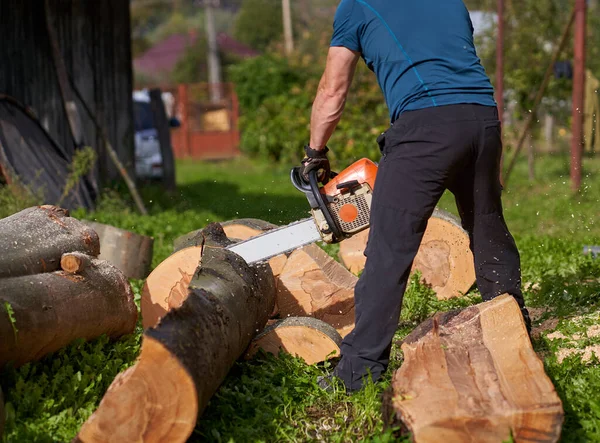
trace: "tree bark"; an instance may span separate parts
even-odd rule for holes
[[[277,289],[278,289],[277,304],[281,317],[298,316],[310,316],[321,320],[333,326],[343,338],[354,328],[354,287],[358,279],[316,245],[312,244],[292,252],[278,278]]]
[[[259,219],[248,218],[226,221],[220,223],[229,239],[234,240],[244,240],[263,233],[269,230],[276,228],[278,226]],[[188,247],[197,245],[197,240],[194,238],[200,236],[203,230],[199,229],[191,232],[175,239],[174,244],[174,248],[175,252]]]
[[[65,272],[69,274],[75,274],[79,273],[93,265],[94,258],[84,254],[76,252],[63,254],[61,261],[61,269]]]
[[[269,265],[248,266],[240,257],[224,248],[230,243],[219,224],[212,224],[203,229],[202,263],[193,276],[181,306],[168,312],[155,327],[146,330],[138,363],[115,380],[96,411],[81,429],[77,439],[84,442],[135,441],[156,442],[160,441],[185,442],[192,432],[198,416],[202,414],[209,400],[218,388],[235,362],[244,352],[257,332],[264,328],[275,302],[275,288]]]
[[[93,260],[91,265],[76,275],[71,275],[61,271],[0,279],[0,367],[11,361],[17,366],[39,359],[48,354],[58,350],[79,338],[90,340],[105,334],[113,338],[133,333],[137,319],[137,312],[132,291],[128,281],[119,270],[105,261]]]
[[[427,228],[410,272],[421,271],[423,282],[431,285],[440,300],[461,296],[468,292],[475,282],[475,275],[473,255],[469,247],[469,238],[457,218],[447,212],[436,209],[428,222]],[[366,260],[364,253],[369,233],[368,230],[341,242],[339,256],[341,262],[354,274],[358,274],[363,270]]]
[[[128,278],[139,279],[143,279],[147,277],[149,273],[153,254],[153,244],[154,240],[150,237],[137,234],[108,225],[89,221],[84,222],[98,234],[100,242],[100,254],[98,258],[110,262],[123,272]]]
[[[13,215],[0,220],[0,278],[13,277],[56,271],[60,269],[60,261],[63,254],[69,252],[80,252],[96,257],[100,251],[100,245],[97,233],[83,223],[69,216],[69,211],[55,206],[40,206],[26,209]]]
[[[332,326],[320,320],[310,317],[290,317],[276,322],[263,330],[252,342],[244,358],[250,359],[261,349],[278,357],[280,350],[301,358],[309,365],[321,362],[333,357],[339,357],[342,338]]]
[[[141,308],[144,328],[155,326],[166,313],[174,307],[180,307],[187,293],[187,289],[197,268],[200,264],[203,238],[203,229],[182,236],[175,240],[175,253],[158,265],[147,278],[142,291]],[[241,219],[220,223],[229,239],[233,241],[246,239],[272,229],[277,226],[264,221],[256,219]],[[287,259],[285,254],[270,259],[269,264],[275,278],[280,274]]]
[[[403,341],[404,362],[393,378],[391,390],[386,393],[384,404],[384,420],[390,417],[393,424],[402,421],[417,442],[474,442],[481,443],[506,441],[511,433],[516,442],[555,442],[559,439],[563,418],[562,404],[549,378],[545,373],[543,364],[532,348],[518,304],[511,295],[504,295],[491,301],[459,311],[439,314],[423,323]]]

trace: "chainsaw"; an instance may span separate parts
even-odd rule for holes
[[[323,186],[319,186],[317,171],[310,171],[307,181],[303,176],[301,167],[296,167],[291,170],[290,177],[294,187],[306,195],[310,208],[311,217],[266,232],[262,234],[232,245],[226,248],[241,256],[248,264],[258,263],[309,244],[320,241],[330,244],[338,243],[368,228],[370,223],[370,214],[373,191],[378,168],[377,164],[367,159],[361,159],[339,173],[332,173],[329,181]]]

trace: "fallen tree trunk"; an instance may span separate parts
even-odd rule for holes
[[[223,248],[230,243],[219,224],[212,224],[203,229],[202,263],[193,276],[181,306],[168,312],[155,327],[145,331],[139,362],[114,381],[101,402],[99,408],[81,428],[78,439],[83,442],[140,441],[156,442],[160,441],[185,442],[192,432],[198,416],[202,414],[210,398],[218,388],[235,362],[244,352],[257,332],[263,329],[273,308],[275,297],[274,280],[268,265],[248,266],[240,257]]]
[[[276,322],[263,330],[252,342],[245,356],[246,359],[250,359],[261,349],[276,356],[282,350],[290,354],[301,358],[309,365],[321,362],[334,357],[339,357],[342,338],[332,326],[320,320],[309,317],[291,317]]]
[[[148,277],[142,290],[141,307],[144,328],[153,327],[170,309],[180,306],[184,298],[193,275],[200,264],[202,242],[204,241],[202,229],[190,233],[176,239],[174,243],[175,252],[156,267]],[[230,240],[245,240],[277,226],[264,221],[256,219],[240,219],[219,223]],[[279,275],[287,259],[285,254],[270,259],[269,264],[275,278]]]
[[[123,272],[128,278],[139,279],[143,279],[147,277],[149,273],[153,254],[153,244],[154,240],[150,237],[141,235],[108,225],[89,221],[84,222],[98,233],[100,244],[100,254],[98,258],[110,262]]]
[[[421,272],[424,283],[431,285],[437,296],[441,300],[460,296],[468,292],[475,282],[474,260],[469,245],[469,236],[462,228],[459,219],[444,211],[436,209],[429,221],[420,247],[414,261],[411,274],[417,270]],[[366,260],[364,253],[370,230],[366,230],[340,243],[339,259],[353,274],[359,274],[364,268]]]
[[[316,245],[312,244],[292,252],[278,278],[277,289],[278,289],[277,304],[280,317],[301,316],[310,316],[321,320],[333,326],[343,338],[354,328],[354,287],[358,279]]]
[[[71,275],[62,271],[0,279],[0,362],[0,367],[11,361],[17,366],[36,360],[67,345],[77,338],[89,340],[105,334],[113,338],[133,333],[137,319],[137,312],[132,291],[128,281],[120,271],[105,261],[93,260],[89,266],[76,275]]]
[[[392,423],[402,421],[417,442],[505,442],[511,434],[516,442],[556,442],[560,436],[563,414],[561,401],[545,371],[543,364],[532,348],[519,307],[513,297],[504,295],[491,301],[456,312],[439,314],[425,322],[403,341],[404,363],[394,376],[391,391],[386,394],[385,409],[394,415],[384,412],[384,419],[392,416]]]
[[[13,215],[0,220],[0,278],[23,276],[56,271],[60,269],[60,260],[63,253],[79,251],[92,256],[97,256],[101,250],[98,235],[89,227],[70,216],[67,210],[54,206],[39,206],[29,208]]]

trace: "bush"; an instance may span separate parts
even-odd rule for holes
[[[266,55],[245,61],[233,67],[230,72],[238,93],[242,115],[240,123],[242,133],[241,149],[250,156],[277,162],[293,163],[299,161],[303,154],[302,148],[309,140],[311,107],[323,69],[327,46],[326,39],[317,40],[308,34],[307,39],[313,39],[312,45],[322,47],[322,51],[315,55],[308,54],[297,55],[287,60],[276,55]],[[333,167],[340,170],[359,158],[366,157],[376,160],[380,157],[375,138],[389,126],[389,115],[380,89],[373,74],[361,63],[358,67],[342,118],[328,145],[332,151],[330,158],[339,163]],[[303,40],[304,45],[311,45]]]

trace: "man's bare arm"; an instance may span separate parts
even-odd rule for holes
[[[360,56],[358,52],[352,51],[344,47],[330,47],[325,70],[319,84],[318,90],[312,108],[310,134],[310,147],[316,150],[320,150],[324,148],[338,123],[341,117],[345,104],[348,91],[352,82],[356,66]]]

